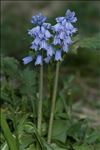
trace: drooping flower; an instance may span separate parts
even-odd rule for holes
[[[38,26],[33,28],[29,30],[28,29],[28,34],[33,37],[37,36],[39,34],[40,30],[40,26]]]
[[[69,35],[71,35],[72,37],[73,33],[75,33],[77,30],[78,29],[74,27],[70,22],[66,22],[65,26],[66,30],[66,34]]]
[[[35,64],[36,65],[42,65],[42,55],[39,54],[36,59]]]
[[[65,17],[57,17],[56,19],[57,23],[63,23],[67,22],[74,23],[78,20],[77,19],[75,16],[75,12],[72,12],[68,9],[65,14]]]
[[[72,22],[73,23],[77,21],[77,18],[75,16],[75,12],[72,12],[68,9],[66,12],[66,16],[65,17],[68,22]]]
[[[26,64],[30,63],[33,59],[33,57],[32,56],[28,56],[22,59],[24,64]]]
[[[39,45],[35,44],[35,42],[32,42],[32,46],[31,44],[30,48],[35,50],[36,52],[38,50],[38,46]]]
[[[39,49],[45,49],[45,51],[48,47],[48,43],[43,39],[42,39],[39,44],[40,48],[39,46]]]
[[[43,25],[46,29],[50,29],[51,28],[51,24],[49,23],[43,23]]]
[[[52,46],[50,45],[48,45],[47,54],[47,56],[53,56],[54,52],[54,50]]]
[[[57,50],[55,54],[55,60],[58,61],[62,61],[61,52],[61,50]]]
[[[55,35],[53,43],[55,45],[59,44],[60,45],[61,45],[61,41],[59,37],[59,35]]]
[[[48,57],[44,58],[45,63],[49,64],[48,63],[50,62],[51,58],[50,56],[46,56]]]
[[[35,25],[39,25],[43,24],[46,20],[46,17],[41,14],[43,13],[38,13],[38,14],[32,17],[31,23]]]
[[[64,52],[66,52],[67,53],[69,49],[68,44],[64,43],[66,44],[63,44],[62,48]]]

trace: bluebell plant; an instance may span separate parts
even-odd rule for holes
[[[77,19],[75,16],[75,12],[71,12],[70,10],[67,10],[65,16],[63,17],[57,17],[56,20],[57,24],[53,26],[52,25],[52,29],[54,33],[53,43],[54,47],[57,46],[57,49],[55,49],[54,58],[55,61],[57,61],[56,67],[55,80],[53,93],[51,109],[50,119],[49,123],[48,134],[48,143],[52,142],[51,141],[52,131],[53,122],[54,118],[55,105],[57,89],[58,85],[58,81],[59,69],[60,61],[64,60],[63,59],[62,57],[63,53],[67,53],[69,51],[69,47],[73,42],[71,36],[72,38],[73,34],[78,30],[71,24],[74,23],[78,20]]]
[[[47,138],[48,143],[51,143],[52,129],[54,117],[55,105],[57,91],[58,81],[59,69],[60,63],[63,59],[63,57],[62,56],[67,53],[68,53],[70,45],[74,43],[73,42],[72,37],[75,32],[76,34],[77,29],[73,25],[77,20],[77,18],[75,16],[75,12],[71,12],[70,10],[67,10],[64,17],[58,17],[54,20],[56,20],[56,24],[52,26],[50,23],[47,23],[45,22],[47,18],[40,13],[35,16],[32,17],[31,23],[33,24],[33,28],[29,30],[28,29],[28,33],[33,39],[30,49],[31,48],[34,55],[30,55],[24,58],[23,59],[23,63],[26,64],[31,63],[29,62],[34,61],[35,63],[35,65],[40,65],[40,79],[39,84],[40,82],[39,98],[40,96],[38,107],[38,131],[41,136],[42,115],[42,108],[43,90],[43,63],[50,63],[51,60],[56,61],[56,67],[55,78],[53,94],[52,99],[50,118],[48,130],[48,140]]]
[[[30,49],[31,47],[33,54],[34,55],[30,55],[24,58],[23,59],[23,63],[26,64],[30,63],[31,61],[35,61],[35,65],[40,65],[40,77],[39,86],[40,84],[39,89],[39,96],[38,113],[38,121],[37,126],[39,134],[41,135],[41,131],[42,117],[42,108],[43,86],[43,63],[46,62],[44,63],[49,63],[50,60],[52,55],[53,55],[53,48],[51,44],[49,44],[49,41],[52,36],[53,36],[50,32],[49,30],[51,29],[51,24],[45,22],[47,18],[40,13],[32,17],[31,23],[33,24],[33,28],[29,30],[28,29],[28,34],[32,37],[33,41],[32,41]]]

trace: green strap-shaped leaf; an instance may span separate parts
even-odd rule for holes
[[[12,135],[12,134],[9,128],[4,115],[1,109],[1,115],[0,119],[1,123],[1,128],[3,132],[4,136],[6,140],[10,150],[18,150],[16,144],[16,142],[13,136]]]

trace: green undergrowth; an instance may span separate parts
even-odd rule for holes
[[[45,95],[43,101],[43,114],[42,129],[42,133],[41,138],[38,134],[36,126],[37,118],[38,92],[37,88],[38,78],[38,67],[37,72],[27,66],[24,70],[19,61],[12,57],[2,57],[1,62],[1,104],[2,112],[4,116],[4,119],[8,126],[9,131],[5,131],[9,134],[16,140],[16,129],[17,131],[17,136],[19,143],[19,150],[36,150],[36,144],[38,141],[41,150],[99,150],[100,144],[100,129],[98,124],[100,119],[91,121],[96,118],[89,118],[89,115],[84,114],[82,111],[83,107],[89,106],[88,110],[89,109],[94,109],[99,112],[99,105],[93,105],[93,102],[89,102],[87,95],[83,96],[82,88],[79,84],[77,79],[80,79],[81,83],[81,77],[87,77],[77,73],[77,71],[73,72],[69,71],[63,78],[61,73],[60,77],[59,86],[54,118],[54,121],[52,137],[52,143],[47,145],[47,134],[48,130],[49,112],[50,98],[49,94],[52,87],[53,81],[51,87],[47,87],[44,91]],[[8,150],[8,140],[2,129],[1,134],[1,150]],[[44,78],[45,84],[48,79],[46,76]],[[95,121],[96,125],[92,125],[93,121]],[[53,77],[49,78],[49,80],[52,81]],[[80,105],[77,104],[80,102],[84,103]],[[95,80],[95,76],[91,77]],[[16,118],[16,124],[14,123]],[[87,105],[85,104],[87,100]],[[91,87],[91,85],[88,86]],[[17,149],[12,149],[15,150]]]

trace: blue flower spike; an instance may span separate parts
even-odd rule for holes
[[[76,34],[77,29],[74,27],[72,23],[74,23],[78,20],[77,19],[75,16],[75,12],[72,12],[68,9],[66,12],[65,17],[57,17],[56,20],[57,24],[53,26],[52,25],[52,29],[55,34],[53,42],[54,45],[56,45],[60,46],[60,50],[61,48],[60,52],[59,50],[56,51],[55,56],[55,61],[59,61],[63,60],[61,58],[61,53],[65,52],[66,54],[69,50],[69,47],[73,42],[71,38],[72,37],[75,32]]]
[[[32,29],[28,30],[28,34],[33,38],[33,40],[30,47],[31,48],[34,53],[35,51],[36,57],[35,65],[42,65],[44,61],[45,63],[48,62],[49,64],[52,54],[53,56],[54,51],[52,46],[51,48],[51,44],[48,43],[49,39],[53,37],[53,36],[50,32],[49,30],[51,30],[51,25],[52,24],[48,23],[45,22],[47,18],[40,13],[32,17],[31,23],[32,23],[34,27]],[[42,57],[42,53],[46,53],[45,56],[46,54],[45,58],[47,57],[49,61],[47,61],[43,58]],[[28,63],[28,60],[26,60],[25,59],[24,64]],[[44,51],[46,52],[43,52]]]

